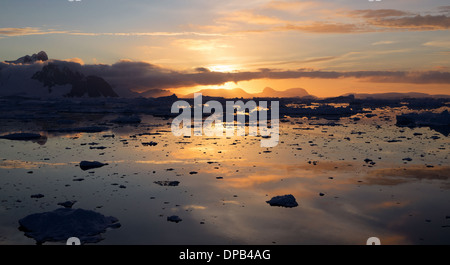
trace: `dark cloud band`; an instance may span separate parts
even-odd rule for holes
[[[260,69],[256,71],[228,72],[215,72],[203,67],[198,67],[194,71],[190,72],[179,71],[161,67],[145,62],[141,62],[127,61],[123,60],[111,65],[84,65],[74,62],[52,60],[48,63],[58,64],[80,72],[87,76],[92,75],[99,76],[103,78],[112,85],[119,95],[129,91],[150,93],[167,89],[172,89],[182,87],[190,87],[200,85],[219,85],[229,82],[234,82],[247,81],[259,79],[296,79],[300,78],[329,79],[354,78],[368,82],[391,83],[436,84],[450,84],[450,73],[438,71],[419,71],[415,72],[395,71],[326,71],[305,69],[289,70]],[[0,78],[2,72],[19,76],[25,78],[32,73],[31,68],[37,71],[44,64],[28,65],[0,63]]]

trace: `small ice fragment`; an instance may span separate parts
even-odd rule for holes
[[[94,168],[98,168],[109,164],[99,162],[97,161],[81,161],[80,164],[80,168],[83,170],[88,170]]]
[[[267,201],[266,202],[272,206],[278,206],[290,208],[298,206],[298,204],[296,201],[294,196],[290,194],[286,195],[273,197],[271,200]]]
[[[178,186],[180,182],[178,181],[155,181],[154,183],[159,185],[162,186]]]
[[[60,208],[50,212],[37,213],[29,215],[19,220],[20,225],[19,230],[23,231],[27,237],[35,239],[38,244],[41,244],[48,241],[53,242],[63,242],[72,237],[77,237],[84,243],[93,243],[101,241],[103,239],[99,234],[106,232],[106,228],[116,228],[120,227],[120,223],[118,223],[118,219],[114,217],[107,217],[97,212],[81,209]]]
[[[175,215],[167,217],[167,221],[173,222],[177,223],[182,221],[183,220],[179,217]]]
[[[158,144],[155,142],[151,141],[149,142],[142,142],[142,145],[145,146],[155,146]]]
[[[61,202],[56,205],[64,206],[62,207],[66,208],[72,208],[72,206],[78,201],[67,201],[65,202]]]
[[[31,140],[38,139],[42,137],[40,134],[32,133],[15,133],[11,134],[0,136],[0,139],[17,140]]]

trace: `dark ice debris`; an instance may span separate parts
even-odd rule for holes
[[[183,220],[179,217],[175,215],[167,217],[167,221],[173,222],[177,223],[182,221]]]
[[[366,158],[365,160],[364,158],[364,162],[367,164],[373,165],[372,166],[376,164],[372,159],[370,159]]]
[[[42,194],[34,194],[29,197],[33,198],[42,198],[45,196]]]
[[[42,137],[40,134],[32,133],[12,133],[14,134],[9,134],[1,136],[0,135],[0,139],[17,140],[33,140],[38,139]]]
[[[34,238],[39,245],[45,242],[65,242],[69,237],[78,237],[82,243],[95,243],[100,241],[103,239],[99,234],[106,232],[106,228],[116,228],[120,227],[120,223],[118,223],[118,219],[114,217],[107,217],[97,212],[82,209],[60,208],[50,212],[37,213],[29,215],[19,220],[20,225],[19,230],[23,231],[27,237]]]
[[[159,185],[162,186],[178,186],[180,182],[178,181],[155,181],[154,183]]]
[[[109,164],[105,163],[103,163],[96,161],[81,161],[80,164],[80,168],[83,170],[88,170],[94,168],[98,168]]]
[[[398,142],[402,142],[402,140],[392,139],[390,140],[385,141],[389,143]]]
[[[145,133],[140,133],[136,135],[141,136],[147,136],[158,135],[162,135],[161,133],[157,132],[147,132]]]
[[[93,146],[88,147],[91,149],[95,149],[102,150],[107,148],[108,147],[102,146],[94,146],[96,147]]]
[[[272,206],[278,206],[290,208],[298,206],[298,204],[294,196],[290,194],[286,195],[273,197],[271,200],[267,201],[266,202]]]
[[[155,142],[151,141],[149,142],[142,142],[142,145],[145,146],[155,146],[158,144]]]

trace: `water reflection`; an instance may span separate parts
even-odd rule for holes
[[[118,218],[122,226],[104,234],[105,240],[97,244],[233,244],[238,243],[261,244],[364,244],[367,237],[374,236],[381,238],[383,244],[450,244],[450,212],[448,147],[450,143],[447,137],[433,137],[436,133],[428,128],[400,128],[394,125],[396,112],[392,109],[375,109],[377,116],[369,117],[359,114],[357,123],[353,117],[343,118],[335,124],[320,119],[286,118],[280,125],[280,144],[272,148],[260,148],[260,137],[174,137],[170,132],[170,126],[165,119],[143,114],[141,124],[126,125],[108,124],[112,116],[93,114],[88,124],[74,116],[76,127],[97,125],[106,126],[108,130],[100,132],[48,132],[46,145],[36,145],[31,142],[0,140],[0,244],[34,244],[17,229],[17,220],[32,213],[54,211],[62,201],[76,200],[79,207]],[[292,194],[300,206],[293,208],[272,207],[265,202],[273,196]],[[81,160],[98,161],[109,164],[101,168],[83,171],[78,166]],[[31,128],[28,123],[15,122],[6,126],[13,132]],[[154,181],[179,181],[177,186],[158,186]],[[167,216],[177,215],[184,220],[178,223],[167,222]],[[44,197],[37,199],[29,196],[40,192]],[[151,146],[141,144],[150,141],[158,143]],[[68,126],[61,123],[60,128]]]

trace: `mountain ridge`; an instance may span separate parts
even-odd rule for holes
[[[29,64],[34,63],[38,61],[44,61],[42,62],[48,61],[48,56],[46,52],[45,51],[41,51],[36,54],[31,55],[26,55],[17,59],[18,60],[10,61],[5,61],[6,63],[17,64]]]
[[[118,97],[118,95],[109,83],[101,77],[94,75],[84,75],[81,68],[77,64],[67,61],[49,60],[46,52],[42,51],[31,56],[27,55],[19,58],[13,61],[6,61],[0,64],[0,96],[21,96],[37,98],[43,98],[74,97],[78,98],[85,97]]]
[[[355,99],[370,99],[368,98],[377,99],[392,99],[413,98],[450,98],[450,95],[440,94],[436,94],[434,95],[425,93],[417,92],[386,92],[384,93],[347,93],[340,96],[344,97],[352,95],[353,95]]]

